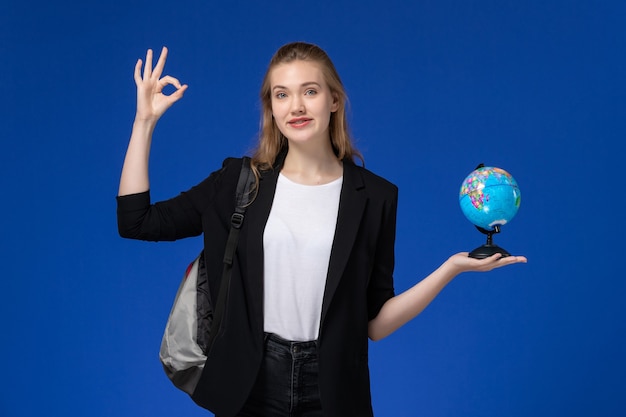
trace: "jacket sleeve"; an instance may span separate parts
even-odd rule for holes
[[[378,314],[385,302],[395,296],[393,278],[393,274],[395,259],[395,247],[396,225],[398,190],[395,185],[391,185],[393,193],[384,203],[380,231],[376,246],[375,258],[367,292],[368,300],[368,320],[374,319]]]
[[[214,172],[199,184],[171,199],[151,204],[150,191],[117,197],[117,215],[118,229],[120,236],[127,238],[151,241],[170,241],[199,235],[203,232],[202,227],[202,214],[211,203],[219,186],[222,175],[232,165],[232,158],[225,160],[221,169]]]

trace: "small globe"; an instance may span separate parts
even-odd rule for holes
[[[482,167],[475,170],[466,177],[461,186],[459,197],[460,206],[467,219],[475,225],[488,231],[492,230],[496,226],[503,225],[511,221],[519,209],[521,201],[521,192],[515,179],[506,171],[500,168],[492,167]]]

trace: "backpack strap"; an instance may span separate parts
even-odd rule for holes
[[[232,272],[232,265],[234,256],[238,243],[240,230],[243,224],[246,208],[250,205],[253,200],[254,195],[253,188],[256,180],[251,168],[249,157],[243,157],[243,161],[237,185],[235,210],[231,217],[231,226],[226,245],[223,261],[223,269],[221,283],[211,326],[209,344],[207,348],[207,353],[209,352],[218,332],[224,313]]]
[[[223,261],[225,265],[232,265],[233,258],[238,242],[239,231],[243,224],[244,216],[247,207],[251,202],[252,198],[252,187],[255,181],[254,176],[250,167],[250,157],[244,157],[237,186],[236,195],[236,203],[235,210],[231,217],[231,227],[225,250]]]

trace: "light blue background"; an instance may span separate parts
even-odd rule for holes
[[[468,274],[456,278],[421,316],[382,342],[372,343],[370,359],[374,408],[377,416],[494,417],[624,415],[626,332],[624,266],[624,207],[626,2],[618,1],[346,1],[291,2],[131,1],[4,1],[0,18],[0,141],[1,226],[0,315],[2,321],[0,415],[10,417],[51,416],[207,416],[167,381],[157,360],[160,338],[182,271],[201,246],[200,239],[158,244],[123,240],[117,236],[114,198],[134,114],[133,64],[150,48],[170,47],[166,71],[190,85],[185,97],[164,116],[156,130],[151,161],[152,194],[157,199],[170,197],[202,180],[229,155],[239,156],[253,147],[259,122],[258,88],[271,54],[286,41],[303,40],[319,44],[332,56],[350,95],[352,129],[369,168],[400,186],[397,243],[396,290],[406,290],[455,252],[472,249],[485,241],[460,212],[457,193],[462,180],[481,162],[507,169],[519,183],[522,193],[521,211],[494,241],[514,253],[526,255],[530,262],[485,274]]]

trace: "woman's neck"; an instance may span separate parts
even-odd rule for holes
[[[333,181],[343,175],[343,164],[332,151],[332,147],[321,151],[321,149],[316,152],[305,151],[297,146],[290,146],[289,150],[285,158],[281,173],[294,182],[306,185],[326,184]]]

